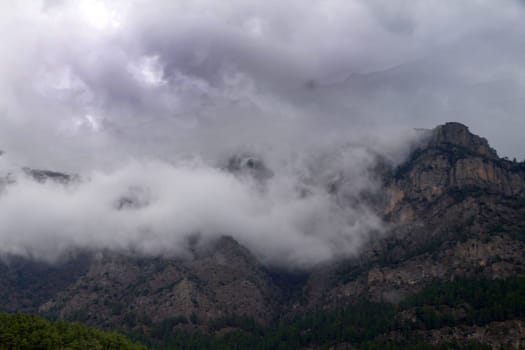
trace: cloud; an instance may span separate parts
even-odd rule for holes
[[[58,260],[72,250],[108,250],[145,255],[188,256],[190,240],[196,237],[204,244],[223,235],[231,236],[249,248],[261,261],[271,264],[306,267],[357,252],[371,232],[380,233],[383,228],[379,218],[364,205],[357,202],[343,206],[338,205],[327,191],[313,180],[316,174],[296,174],[292,168],[273,172],[272,179],[262,186],[252,178],[214,168],[197,161],[174,164],[160,162],[130,163],[112,172],[94,172],[87,178],[66,184],[49,180],[41,183],[26,175],[18,174],[14,183],[5,187],[0,200],[0,219],[2,226],[0,237],[0,252],[53,261]],[[359,181],[348,183],[352,188],[347,193],[355,197],[359,192],[372,190],[375,186],[370,179],[365,179],[360,172],[372,163],[366,150],[351,149],[340,154],[362,161],[353,171]],[[326,167],[323,176],[333,176]]]
[[[112,149],[116,155],[105,162],[127,155],[147,154],[157,157],[175,149],[181,152],[213,152],[225,137],[240,144],[304,143],[306,133],[351,138],[352,129],[369,129],[381,124],[393,128],[428,127],[450,120],[464,121],[475,131],[484,135],[506,155],[524,157],[519,147],[524,81],[522,70],[524,9],[521,2],[506,0],[501,4],[481,0],[469,3],[434,1],[414,4],[403,0],[389,1],[310,1],[307,6],[301,1],[233,1],[217,3],[212,1],[118,1],[87,0],[83,1],[24,1],[2,4],[2,32],[10,33],[1,49],[0,147],[18,153],[21,163],[55,167],[92,167],[104,150]],[[38,147],[28,147],[29,140]]]
[[[385,0],[270,1],[238,0],[219,2],[206,0],[186,1],[23,0],[0,4],[0,30],[6,34],[0,52],[0,147],[5,153],[1,173],[25,166],[87,174],[91,180],[64,188],[21,179],[0,198],[0,205],[19,219],[24,205],[39,224],[31,227],[17,226],[14,218],[1,228],[2,240],[21,230],[29,239],[4,245],[15,252],[35,249],[45,256],[53,256],[53,249],[44,253],[45,244],[24,246],[38,235],[56,237],[64,246],[117,247],[148,251],[140,243],[140,228],[150,221],[166,222],[173,226],[173,236],[164,228],[146,231],[178,246],[189,231],[230,233],[256,251],[261,259],[271,261],[287,255],[322,262],[328,257],[355,251],[365,232],[378,228],[377,219],[367,207],[336,209],[322,188],[333,174],[346,173],[348,196],[358,197],[361,190],[377,191],[377,184],[367,182],[377,152],[395,163],[401,161],[409,149],[414,136],[405,129],[431,126],[451,120],[467,123],[473,131],[486,137],[502,154],[523,159],[522,139],[525,78],[523,73],[525,9],[522,2],[477,0],[472,2]],[[226,189],[217,195],[229,203],[221,217],[212,217],[213,209],[200,213],[204,223],[183,227],[182,222],[154,217],[179,204],[163,197],[157,183],[175,192],[182,190],[173,179],[177,179],[200,194],[202,210],[220,204],[204,195],[209,182]],[[133,195],[153,194],[150,204],[135,210],[141,214],[130,219],[130,239],[112,243],[101,238],[88,243],[86,227],[100,236],[121,229],[127,212],[109,208],[106,213],[86,210],[120,195],[131,188],[143,189]],[[234,154],[259,154],[276,175],[269,183],[268,193],[261,194],[219,169]],[[296,189],[306,183],[314,188],[312,197],[300,198]],[[287,231],[282,249],[265,237]],[[301,233],[300,227],[315,227],[307,218],[316,217],[317,233]],[[194,158],[204,165],[197,169],[179,165]],[[262,230],[258,217],[276,231]],[[101,189],[113,179],[116,188]],[[129,180],[146,170],[149,176]],[[53,197],[55,206],[43,205]],[[118,179],[128,186],[124,189],[118,186]],[[56,227],[72,227],[69,233]],[[188,206],[183,218],[191,217]]]

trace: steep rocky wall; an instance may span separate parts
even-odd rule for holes
[[[365,251],[357,258],[319,269],[313,273],[306,290],[311,297],[310,305],[343,305],[359,298],[367,298],[378,301],[397,302],[436,280],[448,280],[458,277],[475,277],[498,278],[525,274],[525,164],[500,159],[485,139],[470,133],[467,127],[458,123],[448,123],[428,132],[427,142],[414,152],[408,161],[385,176],[385,195],[383,209],[385,225],[389,228],[386,236],[370,243]]]
[[[488,144],[486,140],[469,132],[467,127],[458,123],[449,123],[438,127],[432,131],[427,144],[415,151],[410,159],[395,171],[392,178],[387,180],[386,190],[387,198],[384,209],[386,215],[390,215],[390,219],[402,221],[413,218],[413,214],[407,216],[407,211],[420,211],[427,204],[442,200],[441,196],[453,191],[477,191],[481,193],[508,196],[522,196],[525,192],[525,164],[512,162],[498,157],[496,153]]]

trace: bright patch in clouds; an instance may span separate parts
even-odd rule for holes
[[[158,56],[143,56],[138,62],[134,64],[130,64],[128,68],[129,72],[133,75],[135,79],[147,85],[154,86],[158,86],[166,84],[164,77],[163,67],[160,61]]]
[[[82,132],[96,132],[101,130],[102,126],[102,117],[89,114],[84,114],[86,115],[69,118],[63,121],[59,129],[60,133],[65,135],[74,136]]]
[[[120,21],[119,16],[116,12],[109,8],[105,2],[93,0],[85,0],[80,5],[80,9],[83,19],[91,26],[96,29],[101,30],[111,27],[114,28],[118,28],[120,25]]]

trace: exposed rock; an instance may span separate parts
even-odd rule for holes
[[[524,194],[525,188],[525,165],[498,158],[488,145],[485,140],[469,133],[465,126],[459,127],[457,123],[449,123],[455,127],[440,126],[433,131],[433,140],[424,148],[416,150],[410,160],[398,168],[388,187],[390,199],[386,208],[387,213],[393,212],[401,198],[419,207],[418,200],[431,201],[438,200],[439,196],[450,190],[477,190],[509,196]],[[455,132],[456,128],[460,130],[457,141],[448,134],[451,130]],[[442,139],[447,140],[447,144],[443,143]]]
[[[490,147],[487,140],[471,133],[468,128],[468,127],[460,123],[454,122],[449,122],[437,127],[433,130],[429,145],[431,147],[447,146],[452,145],[462,147],[474,153],[476,153],[492,159],[498,159],[497,151]]]
[[[212,320],[233,315],[249,315],[263,324],[273,318],[278,307],[279,291],[272,286],[270,278],[249,252],[232,239],[224,237],[189,260],[177,260],[165,258],[136,258],[113,254],[99,259],[90,268],[86,275],[40,308],[41,311],[56,313],[62,317],[79,319],[89,324],[111,327],[123,325],[127,328],[142,327],[168,319],[181,319],[181,325],[191,324],[195,327],[205,324]]]
[[[484,139],[470,133],[466,127],[458,123],[448,123],[429,132],[429,140],[423,147],[416,150],[408,161],[392,172],[392,176],[386,176],[383,207],[384,219],[390,227],[389,234],[383,239],[372,242],[360,257],[313,272],[306,289],[310,297],[308,302],[313,308],[317,305],[343,305],[359,298],[368,298],[376,301],[399,302],[405,296],[416,292],[435,280],[448,280],[458,277],[477,277],[498,278],[525,275],[525,247],[523,241],[525,237],[525,164],[512,162],[499,158]]]

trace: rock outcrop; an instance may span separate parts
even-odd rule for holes
[[[522,164],[512,162],[499,158],[496,153],[488,144],[486,140],[470,133],[467,127],[457,123],[448,123],[433,130],[428,144],[414,152],[411,159],[400,167],[395,175],[394,184],[406,191],[410,198],[422,198],[430,200],[440,195],[451,188],[460,187],[474,187],[510,196],[522,193],[525,189],[525,169]]]
[[[362,297],[378,301],[397,302],[436,280],[449,280],[458,277],[480,278],[500,278],[525,275],[525,164],[499,158],[486,140],[470,133],[467,127],[458,123],[448,123],[427,132],[426,140],[411,156],[408,160],[385,177],[385,196],[383,210],[384,219],[390,228],[389,233],[384,239],[372,242],[360,258],[350,260],[332,267],[333,271],[322,270],[313,274],[309,286],[311,293],[319,298],[319,288],[315,281],[326,281],[324,295],[311,303],[341,305]]]
[[[489,145],[487,140],[471,133],[468,128],[468,127],[460,123],[454,122],[450,122],[437,127],[433,130],[428,147],[446,147],[451,145],[455,147],[460,147],[488,158],[494,159],[498,159],[497,152]]]

